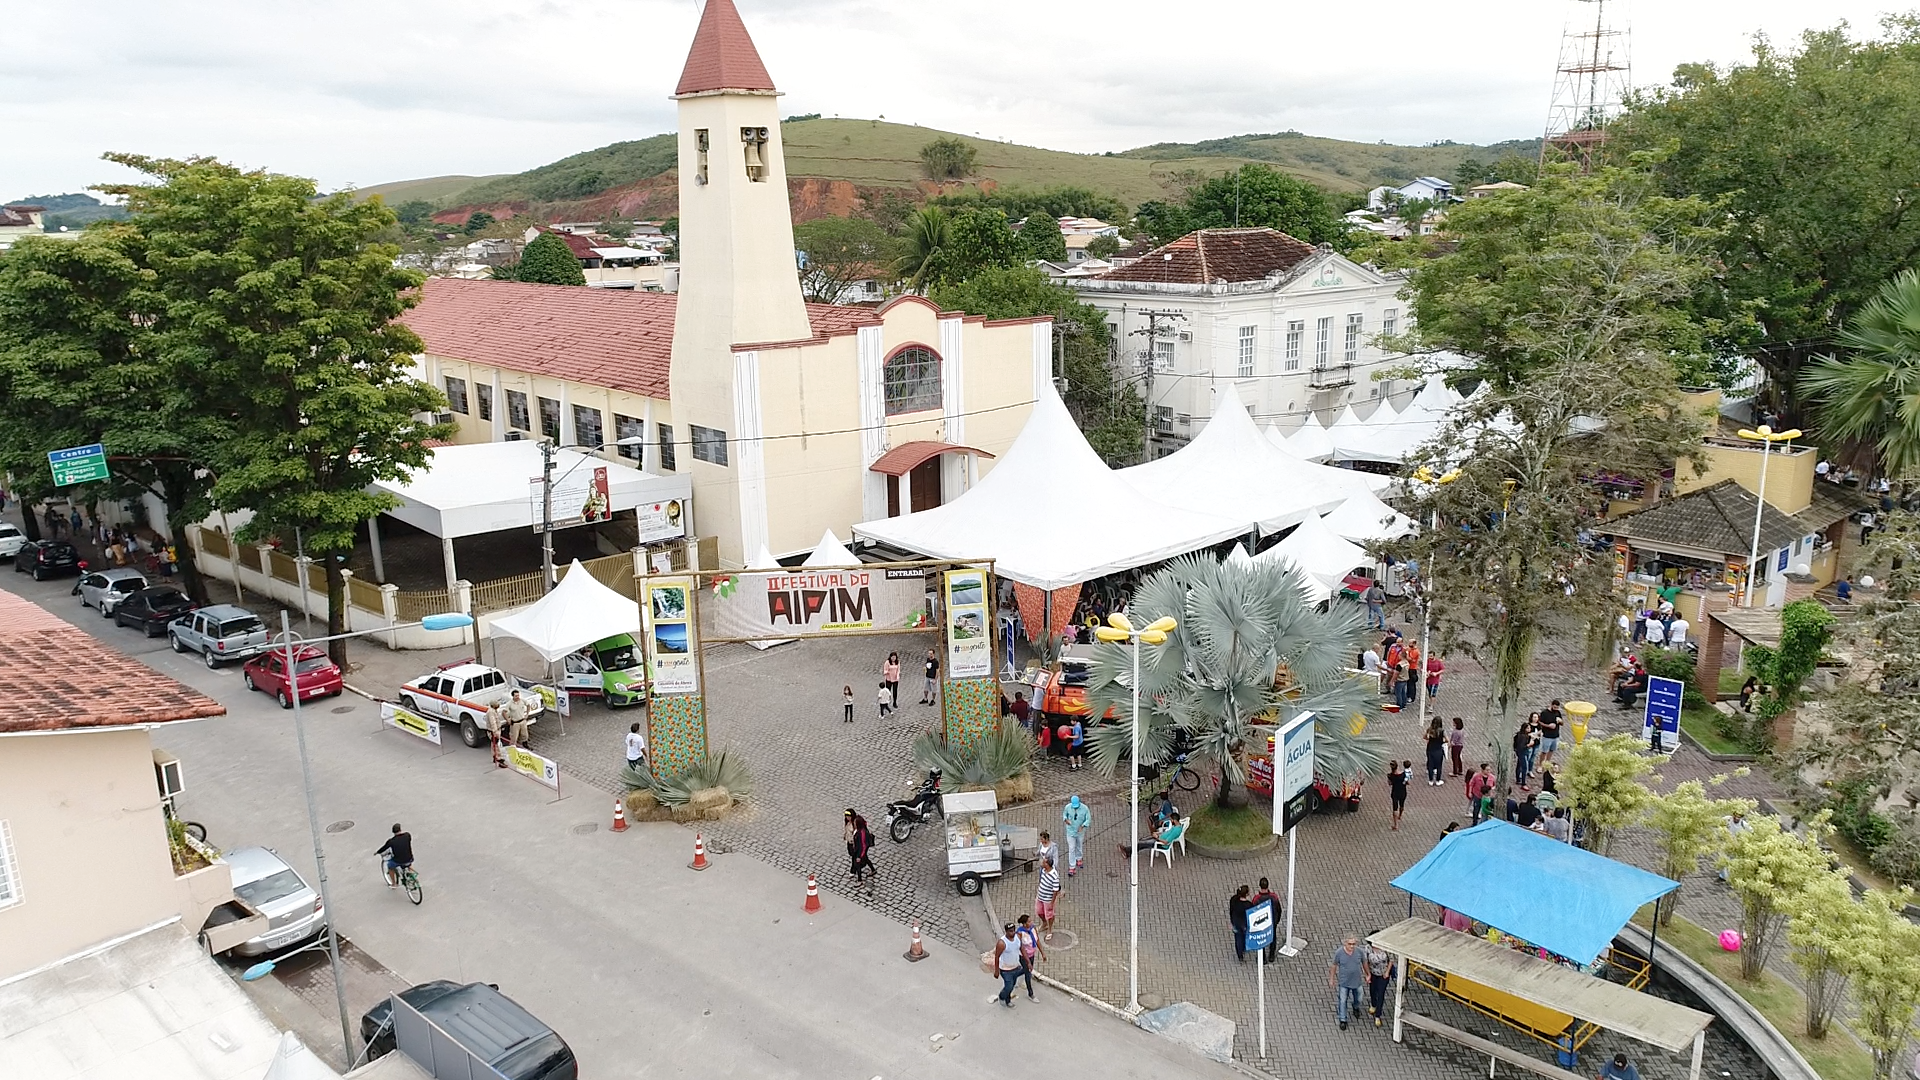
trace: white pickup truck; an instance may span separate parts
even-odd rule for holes
[[[471,748],[487,745],[486,713],[493,705],[507,701],[516,686],[514,679],[498,669],[461,660],[404,683],[398,696],[400,706],[424,717],[458,725],[462,741]],[[538,691],[522,688],[520,697],[530,705],[529,724],[543,711],[542,697]]]

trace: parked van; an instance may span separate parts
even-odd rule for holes
[[[637,640],[631,634],[619,634],[598,641],[567,656],[564,663],[565,674],[564,685],[570,695],[601,696],[610,707],[621,707],[643,702],[646,691],[646,674],[643,653]]]

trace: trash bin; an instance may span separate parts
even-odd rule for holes
[[[1597,706],[1589,702],[1576,700],[1566,702],[1563,706],[1563,710],[1569,721],[1573,742],[1577,746],[1584,741],[1591,722],[1597,711]]]

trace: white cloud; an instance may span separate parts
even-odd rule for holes
[[[107,149],[173,156],[200,154],[316,177],[325,188],[436,174],[516,171],[591,147],[669,130],[672,92],[698,14],[693,0],[349,0],[297,6],[229,0],[95,0],[82,19],[10,22],[8,59],[0,67],[0,99],[9,102],[6,152],[0,155],[0,197],[68,191],[126,175],[97,156]],[[1092,152],[1285,128],[1356,140],[1484,142],[1537,135],[1544,123],[1559,37],[1573,0],[1493,0],[1438,12],[1427,2],[1380,0],[1362,7],[1234,0],[1179,6],[1135,0],[975,0],[966,7],[859,0],[736,0],[790,111],[873,116],[1062,149]],[[1678,62],[1741,60],[1756,30],[1783,41],[1846,17],[1862,32],[1873,30],[1885,1],[1706,0],[1689,4],[1645,5],[1632,14],[1636,82],[1662,82]]]

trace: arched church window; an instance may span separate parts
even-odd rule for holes
[[[925,346],[913,345],[900,348],[884,363],[883,376],[886,412],[888,416],[941,408],[943,400],[941,368],[942,362],[938,354]]]

